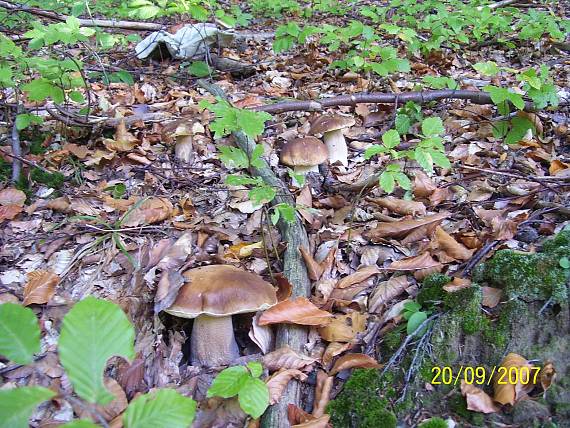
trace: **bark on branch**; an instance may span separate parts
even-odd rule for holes
[[[280,219],[278,226],[283,240],[288,243],[284,256],[283,272],[292,285],[292,297],[310,297],[311,285],[305,264],[299,251],[299,247],[309,248],[309,243],[306,231],[298,217],[295,222],[291,224]],[[300,405],[301,393],[301,384],[295,380],[291,380],[279,403],[278,403],[267,410],[262,419],[262,426],[270,428],[289,428],[290,424],[287,415],[287,408],[288,404]],[[308,333],[305,327],[283,324],[277,327],[276,336],[276,347],[278,348],[286,345],[297,351],[301,351],[308,340]],[[277,195],[274,200],[274,204],[285,203],[294,205],[295,201],[285,184],[276,176],[265,162],[261,168],[252,168],[252,174],[261,177],[265,183],[277,189]],[[250,155],[255,147],[255,142],[250,139],[241,131],[234,134],[237,146]],[[200,79],[197,84],[219,98],[228,99],[223,91],[217,86]]]
[[[445,99],[459,99],[468,100],[476,104],[493,104],[489,93],[480,91],[464,90],[435,90],[431,91],[408,92],[398,94],[382,93],[358,93],[350,95],[345,95],[306,101],[289,101],[276,103],[276,104],[253,107],[257,111],[263,111],[274,114],[292,111],[320,111],[326,108],[336,106],[354,106],[358,104],[395,104],[402,105],[409,101],[419,103],[423,103]],[[526,103],[525,110],[533,110],[533,103]]]

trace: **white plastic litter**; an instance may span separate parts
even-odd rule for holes
[[[180,59],[190,59],[196,57],[202,56],[206,53],[207,47],[218,45],[221,47],[226,47],[230,46],[234,38],[234,34],[220,30],[215,24],[202,23],[198,24],[190,24],[183,27],[174,34],[169,33],[163,30],[151,34],[136,45],[135,51],[139,59],[143,59],[147,57],[157,48],[160,43],[164,44],[173,58]]]

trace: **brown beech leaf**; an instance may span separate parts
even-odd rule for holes
[[[10,205],[6,206],[0,206],[0,221],[9,220],[10,220],[14,219],[17,215],[23,211],[23,207],[15,205]]]
[[[173,209],[172,203],[167,198],[151,197],[143,201],[139,206],[128,213],[126,219],[122,224],[123,226],[130,227],[160,222],[167,219],[172,215]]]
[[[293,404],[289,404],[287,410],[288,419],[291,426],[291,428],[330,428],[330,425],[328,423],[330,416],[328,415],[324,415],[318,418],[306,412]]]
[[[106,421],[110,421],[122,413],[126,409],[128,402],[126,395],[124,391],[117,381],[111,378],[105,378],[104,381],[105,386],[114,396],[114,400],[104,406],[100,405],[95,406],[98,415],[102,416]],[[79,417],[84,418],[90,418],[92,414],[90,410],[86,407],[74,406]]]
[[[501,409],[493,400],[490,396],[481,389],[476,387],[475,385],[466,383],[465,380],[461,380],[461,394],[466,397],[467,407],[468,410],[484,413],[495,413]]]
[[[259,324],[264,325],[282,323],[286,323],[302,325],[325,325],[330,322],[333,315],[328,312],[319,309],[305,297],[297,297],[299,298],[285,300],[278,303],[264,312],[259,319]]]
[[[282,369],[274,374],[266,380],[266,384],[269,390],[269,394],[270,398],[269,400],[271,405],[275,404],[279,402],[282,395],[290,380],[294,378],[302,382],[306,380],[308,376],[304,373],[299,370],[295,369]]]
[[[425,252],[420,255],[406,258],[393,262],[385,269],[389,270],[406,271],[411,271],[423,269],[429,269],[439,267],[442,265],[432,258],[430,254]]]
[[[499,366],[506,370],[504,378],[498,371],[493,378],[494,388],[494,400],[502,404],[508,404],[513,405],[517,402],[526,397],[526,394],[535,386],[532,382],[533,375],[536,370],[524,357],[514,353],[508,353],[501,362]],[[514,379],[514,375],[509,380],[509,370],[512,368],[517,371],[518,376],[516,376],[518,383],[510,382]],[[528,371],[520,369],[524,367],[528,367]]]
[[[444,219],[451,215],[447,212],[430,215],[419,219],[412,219],[402,220],[395,222],[380,222],[377,227],[365,233],[364,236],[374,242],[377,242],[384,238],[392,237],[397,238],[404,237],[414,230],[418,228],[429,224],[441,222]]]
[[[23,207],[26,200],[26,195],[23,191],[13,188],[7,188],[0,191],[0,205],[6,206],[14,205],[19,207]]]
[[[282,301],[288,299],[292,294],[292,285],[286,277],[281,273],[274,273],[274,277],[277,287],[276,295],[278,301]]]
[[[556,376],[556,371],[552,362],[546,362],[546,363],[540,372],[540,383],[544,391],[550,388],[551,384],[555,380]]]
[[[379,206],[387,209],[398,214],[405,215],[426,215],[426,209],[425,205],[421,202],[404,200],[392,197],[385,197],[383,198],[368,199],[373,203]]]
[[[380,282],[369,298],[368,303],[368,309],[370,313],[376,313],[386,304],[403,292],[409,285],[409,281],[406,275],[399,276],[395,276],[386,281]]]
[[[261,316],[261,312],[257,312],[252,321],[252,326],[248,334],[251,340],[259,347],[263,354],[267,354],[269,350],[273,348],[274,343],[274,339],[273,330],[268,326],[260,326],[258,321],[260,316]]]
[[[494,308],[500,301],[503,295],[503,291],[504,290],[492,287],[484,286],[480,288],[482,288],[483,299],[482,297],[482,305],[490,308]]]
[[[422,171],[417,171],[415,174],[413,186],[413,192],[416,197],[425,198],[429,197],[437,188],[431,179]]]
[[[52,298],[55,293],[55,289],[60,280],[59,276],[52,272],[41,270],[28,273],[28,281],[25,286],[23,295],[24,295],[23,305],[26,306],[32,304],[43,304],[48,302]]]
[[[471,287],[472,283],[470,279],[466,278],[453,277],[453,280],[447,284],[443,286],[443,289],[447,292],[452,293],[458,291],[462,289]]]
[[[287,346],[285,346],[267,354],[262,357],[263,364],[269,371],[273,371],[281,369],[301,369],[314,363],[316,359],[310,357],[299,353]]]
[[[124,120],[121,120],[117,126],[114,137],[114,139],[104,139],[103,143],[107,149],[111,151],[126,152],[131,151],[139,142],[138,138],[137,138],[127,130]]]
[[[330,400],[330,394],[333,384],[334,380],[334,376],[330,376],[325,373],[322,369],[317,372],[317,383],[315,393],[315,401],[312,414],[316,417],[320,417],[324,415],[326,407]]]
[[[327,325],[318,329],[320,336],[325,340],[329,342],[350,342],[355,338],[357,334],[362,332],[365,330],[367,315],[362,314],[359,312],[354,311],[344,315],[335,315],[331,322]]]
[[[345,277],[338,281],[336,288],[345,288],[350,286],[361,282],[366,280],[371,276],[378,274],[380,271],[378,267],[374,265],[369,266],[365,266],[360,268],[355,272]]]
[[[458,242],[450,235],[446,232],[439,225],[435,231],[435,237],[437,241],[437,246],[442,250],[449,256],[457,260],[465,261],[471,258],[474,250],[470,250]]]
[[[331,342],[327,347],[321,358],[322,365],[326,368],[330,366],[334,357],[344,352],[349,349],[353,346],[351,343]]]
[[[383,366],[377,362],[377,360],[367,355],[358,353],[348,354],[344,355],[337,360],[334,365],[330,372],[330,376],[333,376],[343,370],[355,368],[379,368]]]
[[[313,257],[311,253],[307,249],[300,247],[299,249],[305,262],[310,279],[314,281],[318,281],[323,273],[324,269]]]

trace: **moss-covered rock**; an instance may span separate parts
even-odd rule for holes
[[[443,286],[447,284],[453,279],[448,276],[439,273],[435,273],[425,278],[415,300],[423,307],[430,308],[443,301],[444,298],[447,293],[443,290]]]
[[[379,427],[396,428],[397,420],[395,415],[388,407],[389,405],[388,400],[380,396],[381,391],[385,389],[386,383],[382,381],[378,370],[372,369],[356,369],[344,386],[343,391],[333,400],[328,404],[327,411],[331,416],[331,423],[336,428],[362,427],[371,428]]]
[[[471,287],[465,288],[452,293],[447,293],[444,299],[445,306],[453,311],[453,315],[461,320],[461,327],[466,334],[473,334],[483,329],[485,325],[484,317],[481,312],[482,294],[482,288],[478,285],[474,283]]]

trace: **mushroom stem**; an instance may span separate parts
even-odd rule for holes
[[[304,176],[308,173],[311,172],[319,172],[319,170],[318,165],[304,166],[298,165],[293,168],[295,173]],[[300,185],[295,178],[292,178],[292,185],[297,187],[301,187]]]
[[[343,165],[346,166],[348,165],[348,148],[343,134],[341,129],[331,131],[323,133],[323,141],[327,147],[329,154],[329,160],[331,164],[333,164],[338,161]]]
[[[191,365],[213,367],[231,364],[235,359],[239,357],[239,350],[234,336],[233,325],[231,316],[217,317],[213,317],[206,315],[199,315],[194,321],[191,339]]]

